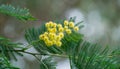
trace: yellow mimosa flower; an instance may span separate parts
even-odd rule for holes
[[[76,26],[75,28],[74,26],[74,30],[77,31],[80,29]]]
[[[74,27],[74,23],[72,22],[70,22],[69,25],[70,28],[73,28]]]
[[[45,34],[44,36],[43,34],[39,36],[39,39],[44,40]]]
[[[56,42],[56,46],[60,47],[62,44],[62,42],[58,41]]]
[[[49,33],[48,36],[51,37],[52,37],[52,33]]]
[[[64,28],[60,27],[58,28],[59,32],[63,32],[64,30]]]
[[[48,41],[48,37],[46,35],[43,39],[44,41]]]
[[[49,36],[50,40],[54,40],[56,38],[56,34],[54,33],[49,33]]]
[[[53,44],[53,42],[52,41],[48,41],[44,43],[48,46],[52,46]]]
[[[43,35],[39,35],[39,39],[43,40],[41,39],[43,39]]]
[[[57,24],[55,23],[53,23],[53,28],[56,28]]]
[[[72,32],[70,29],[66,29],[66,33],[69,34],[73,33]]]
[[[59,29],[61,27],[63,26],[60,24],[57,25]]]
[[[56,41],[62,40],[61,39],[61,37],[60,36],[56,36]]]
[[[48,32],[44,32],[44,35],[47,36],[48,34]]]
[[[66,20],[64,22],[65,27],[66,26],[67,26],[69,22]]]
[[[64,35],[61,31],[61,33],[59,33],[59,35],[62,39],[64,36]]]
[[[64,30],[68,29],[68,26],[64,26]]]
[[[53,33],[56,33],[57,31],[57,29],[56,28],[52,28]]]
[[[52,40],[53,44],[56,44],[56,40]]]
[[[50,27],[54,26],[53,25],[53,22],[51,21],[49,21]]]
[[[50,27],[50,23],[46,23],[45,25],[47,28]]]
[[[48,32],[51,33],[55,32],[54,31],[52,28],[48,28]]]

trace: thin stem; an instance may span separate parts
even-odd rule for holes
[[[68,58],[68,56],[67,55],[57,54],[50,54],[52,53],[47,54],[35,53],[28,52],[23,49],[21,50],[5,50],[9,52],[9,51],[16,52],[21,52],[33,55],[41,55],[48,56],[52,56],[59,57]]]
[[[45,57],[45,55],[49,56],[53,56],[58,57],[69,58],[67,57],[69,56],[65,55],[53,54],[46,54],[34,53],[23,51],[21,51],[21,52],[33,55],[44,55]]]
[[[63,55],[55,54],[49,54],[47,55],[59,57],[68,58],[68,56],[67,55]]]
[[[39,55],[48,56],[52,56],[65,58],[69,58],[69,56],[68,55],[58,54],[51,54],[53,53],[46,54],[34,53],[28,52],[23,49],[21,50],[4,50],[6,51],[10,52],[9,51],[17,52],[21,52],[33,55]],[[117,56],[119,55],[108,55],[108,57],[112,57]],[[0,51],[1,53],[1,49]],[[76,58],[78,58],[77,56]]]
[[[42,55],[38,53],[34,53],[23,51],[23,53],[26,53],[32,55],[40,62],[44,65],[46,69],[48,69],[47,65],[41,60],[36,56],[38,55]]]
[[[34,47],[30,44],[28,45],[24,48],[21,50],[26,50],[32,47]]]

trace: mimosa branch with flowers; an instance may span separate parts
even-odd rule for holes
[[[15,54],[17,54],[21,56],[23,55],[23,53],[29,54],[33,56],[37,59],[39,63],[40,69],[54,69],[58,68],[56,67],[57,62],[52,59],[55,57],[67,58],[69,59],[70,67],[72,69],[120,69],[120,61],[119,59],[120,49],[118,49],[111,51],[112,53],[109,52],[108,47],[104,46],[106,48],[101,48],[103,47],[97,44],[93,44],[83,39],[83,35],[78,32],[83,26],[80,25],[81,22],[75,24],[75,17],[71,18],[69,19],[71,20],[65,20],[51,21],[44,23],[38,28],[31,28],[26,30],[25,33],[25,37],[28,43],[28,46],[24,47],[26,46],[21,47],[21,44],[12,42],[8,39],[0,36],[0,69],[19,69],[19,68],[12,66],[9,60],[11,60],[11,58],[17,59]],[[16,8],[10,5],[1,5],[0,8],[0,12],[16,18],[20,20],[25,21],[36,20],[29,12],[29,10],[24,8],[23,9],[19,8]],[[25,51],[31,48],[32,47],[34,47],[37,52],[38,53],[29,52]]]
[[[61,24],[50,21],[45,24],[46,29],[47,28],[46,32],[45,32],[42,34],[40,34],[39,39],[44,41],[47,46],[51,46],[55,45],[59,47],[62,45],[61,39],[64,38],[64,35],[68,34],[68,35],[72,33],[72,31],[78,31],[79,30],[78,26],[76,26],[75,27],[74,22],[70,21],[70,22],[66,20],[65,20],[63,25]]]

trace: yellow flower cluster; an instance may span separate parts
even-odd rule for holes
[[[72,28],[74,31],[78,31],[80,29],[76,26],[74,26],[74,22],[70,22],[66,20],[64,21],[64,25],[55,23],[51,21],[47,22],[45,25],[45,26],[47,29],[47,31],[40,35],[39,38],[40,39],[44,41],[47,46],[50,46],[55,45],[60,47],[62,44],[61,39],[65,37],[64,36],[65,33],[70,34],[72,33]]]

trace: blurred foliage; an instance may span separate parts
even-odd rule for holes
[[[19,68],[12,66],[6,57],[0,55],[0,69],[19,69]]]
[[[52,57],[48,57],[44,59],[43,58],[40,64],[40,69],[56,69],[56,62],[52,61]]]
[[[75,48],[71,51],[76,51],[70,54],[73,56],[70,56],[71,66],[72,69],[119,69],[120,66],[119,65],[120,63],[119,62],[120,60],[114,57],[113,54],[110,56],[109,55],[111,54],[108,54],[108,47],[107,47],[103,49],[97,44],[91,44],[85,41],[81,41],[79,46],[75,46],[77,47]]]
[[[4,4],[0,6],[0,12],[7,15],[15,17],[18,19],[23,20],[36,20],[36,18],[35,18],[30,14],[28,9],[24,8],[25,9],[17,8],[16,8],[11,5],[4,5]]]
[[[12,42],[8,39],[0,36],[0,54],[4,55],[6,57],[10,60],[12,57],[16,60],[18,59],[15,57],[15,53],[22,56],[23,55],[14,49],[16,49],[20,50],[24,48],[22,47],[21,46],[19,43],[14,43]]]

